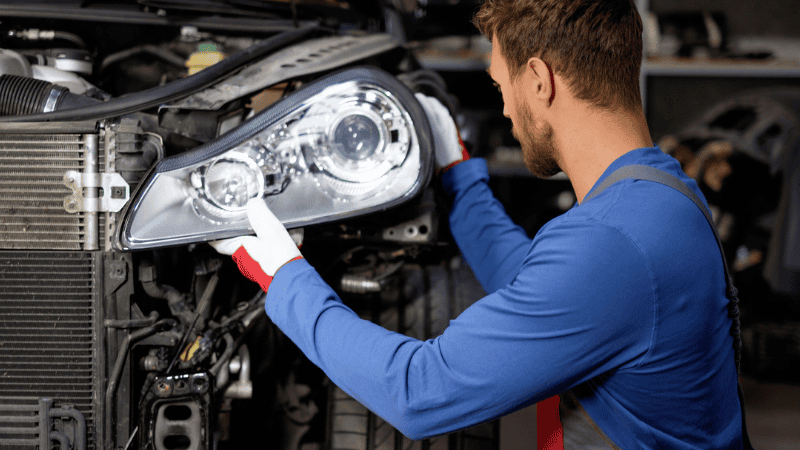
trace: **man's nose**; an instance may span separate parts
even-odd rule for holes
[[[507,108],[504,104],[503,113],[504,117],[509,118],[510,118],[510,116],[508,112]]]

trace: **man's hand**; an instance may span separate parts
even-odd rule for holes
[[[247,215],[256,236],[243,236],[209,243],[218,251],[223,254],[231,255],[241,271],[246,277],[260,285],[262,289],[266,292],[275,274],[285,263],[303,257],[286,229],[268,208],[262,199],[251,199],[247,205]]]
[[[436,165],[437,170],[444,171],[462,161],[470,158],[459,136],[456,125],[445,106],[437,99],[417,92],[416,97],[422,106],[428,118],[431,128],[434,141]]]

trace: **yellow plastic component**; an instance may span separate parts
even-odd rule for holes
[[[182,352],[180,356],[180,360],[185,362],[191,359],[199,348],[200,344],[201,336],[197,336],[196,340],[191,344]]]
[[[186,64],[188,68],[188,75],[192,75],[223,60],[226,56],[217,50],[217,46],[213,44],[204,44],[199,46],[198,51],[191,54]]]

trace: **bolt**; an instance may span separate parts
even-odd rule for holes
[[[162,395],[166,395],[170,393],[171,387],[171,383],[165,380],[159,380],[156,384],[156,390],[158,394]]]
[[[205,377],[201,376],[196,376],[192,381],[192,387],[196,392],[205,393],[208,387],[207,381]]]

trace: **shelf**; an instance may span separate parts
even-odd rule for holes
[[[451,57],[440,55],[434,55],[418,54],[417,57],[421,66],[429,70],[461,72],[482,71],[486,70],[489,66],[486,60],[482,58],[476,58],[468,57],[460,58],[455,56]]]
[[[415,53],[421,65],[427,69],[441,71],[485,71],[489,66],[489,61],[491,50],[491,43],[483,35],[475,35],[471,36],[449,36],[437,38],[429,41],[418,43],[415,49]]]
[[[785,78],[800,77],[800,61],[753,61],[731,60],[705,60],[669,58],[655,60],[651,59],[643,61],[642,68],[642,76],[680,76],[711,77],[754,77]]]
[[[800,61],[794,60],[776,59],[761,61],[743,60],[700,59],[664,57],[656,59],[650,58],[643,61],[640,77],[640,86],[644,111],[648,111],[648,88],[652,77],[691,78],[698,80],[716,78],[726,78],[731,80],[760,79],[764,80],[794,78],[800,80]],[[648,120],[653,120],[652,116],[648,116]]]

